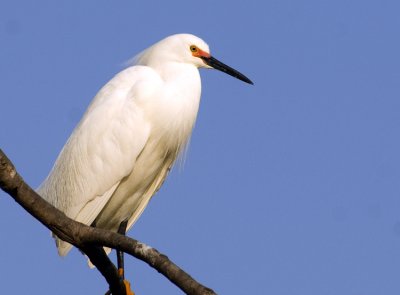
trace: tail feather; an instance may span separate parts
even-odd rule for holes
[[[61,256],[66,256],[70,250],[71,250],[73,245],[60,239],[53,234],[54,240],[55,238],[57,248],[58,250],[58,254]]]

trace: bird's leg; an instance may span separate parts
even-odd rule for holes
[[[125,280],[124,269],[124,252],[119,250],[116,250],[117,256],[117,260],[118,274],[120,278],[120,280],[124,283],[125,287],[126,295],[135,295],[133,291],[131,290],[130,283],[129,281]],[[119,227],[117,232],[125,236],[126,235],[126,231],[128,220],[127,218],[126,220],[122,221]],[[111,295],[111,291],[109,290],[104,294],[107,295]]]
[[[125,286],[126,290],[126,295],[134,295],[133,291],[131,290],[129,281],[125,280],[124,269],[124,252],[119,250],[116,250],[117,254],[117,261],[118,273]],[[118,229],[118,233],[124,235],[126,235],[126,231],[128,220],[127,218],[126,220],[122,221]]]
[[[117,259],[118,273],[122,280],[126,279],[125,278],[124,273],[124,252],[119,250],[116,250],[117,255]],[[125,221],[122,221],[118,229],[118,233],[122,235],[126,235],[126,231],[128,220],[123,220]]]

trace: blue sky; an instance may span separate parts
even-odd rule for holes
[[[171,34],[187,32],[198,35],[208,42],[214,56],[242,72],[256,83],[253,87],[216,71],[202,70],[203,93],[199,115],[184,167],[176,167],[129,235],[159,249],[201,282],[222,294],[265,294],[288,295],[298,294],[387,295],[400,293],[400,116],[400,19],[398,15],[400,4],[396,1],[341,0],[333,1],[202,1],[140,1],[75,1],[1,1],[0,6],[0,79],[1,83],[0,148],[7,153],[27,182],[35,188],[44,179],[65,142],[96,92],[123,67],[124,62],[153,43]],[[98,273],[88,268],[82,255],[75,250],[65,258],[59,258],[48,230],[26,213],[11,198],[0,192],[1,290],[6,294],[18,288],[19,293],[40,294],[103,294],[108,287]],[[179,290],[147,265],[132,258],[127,258],[127,272],[136,294],[182,294]]]

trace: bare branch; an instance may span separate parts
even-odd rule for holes
[[[157,250],[138,241],[114,232],[88,226],[68,218],[64,213],[60,211],[40,197],[35,191],[26,184],[13,165],[0,148],[0,188],[6,192],[27,211],[60,238],[76,246],[88,256],[107,281],[113,294],[125,294],[125,290],[122,283],[119,279],[115,265],[109,259],[102,249],[103,246],[120,250],[137,258],[145,262],[162,274],[183,291],[187,294],[206,295],[216,294],[214,291],[202,285],[196,281],[190,276]]]

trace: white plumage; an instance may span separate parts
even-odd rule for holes
[[[246,82],[251,83],[247,78],[211,57],[206,43],[197,37],[189,34],[181,34],[168,37],[139,54],[135,60],[135,64],[120,72],[99,91],[65,145],[57,159],[51,172],[39,188],[38,193],[49,202],[62,211],[69,217],[85,224],[116,231],[122,221],[129,220],[127,230],[135,223],[154,194],[162,184],[175,160],[188,141],[197,116],[201,91],[201,84],[198,67],[217,68]],[[65,256],[71,248],[71,245],[56,238],[59,255]]]

